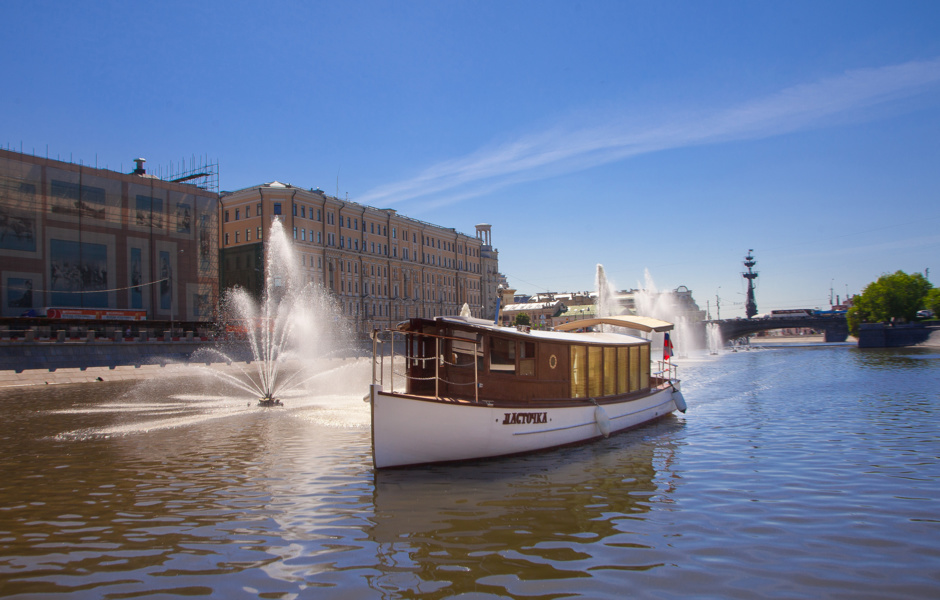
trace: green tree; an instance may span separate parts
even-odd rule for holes
[[[925,298],[924,307],[934,312],[934,317],[940,316],[940,288],[931,288],[928,292]]]
[[[853,305],[847,313],[847,317],[850,333],[857,337],[860,323],[868,322],[885,322],[894,319],[913,320],[918,310],[922,308],[932,285],[919,273],[910,275],[900,270],[892,274],[883,275],[876,281],[869,284],[860,295],[854,298]]]
[[[514,324],[515,325],[531,326],[531,319],[527,313],[520,313],[515,317]]]

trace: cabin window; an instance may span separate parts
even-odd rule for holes
[[[477,368],[483,370],[483,358],[482,347],[476,343],[477,338],[476,334],[462,331],[449,331],[448,335],[458,339],[453,339],[449,340],[450,348],[450,362],[456,367],[472,369],[474,365],[475,357],[477,361]]]
[[[603,361],[602,363],[603,348],[599,346],[588,346],[588,392],[590,397],[597,397],[603,395],[602,391],[603,373]]]
[[[630,348],[630,368],[629,389],[631,392],[640,389],[639,381],[640,382],[640,346],[635,346]]]
[[[650,373],[650,344],[645,344],[640,347],[640,381],[639,386],[641,390],[649,387]]]
[[[629,348],[625,347],[617,347],[617,394],[625,394],[628,390],[628,366]]]
[[[570,356],[571,372],[571,397],[576,398],[582,398],[587,396],[587,356],[586,347],[582,346],[571,346]]]
[[[603,387],[605,397],[616,394],[617,372],[616,364],[617,356],[617,348],[613,347],[603,347],[604,368]]]
[[[515,351],[515,342],[504,338],[494,337],[490,337],[490,372],[496,373],[515,374],[516,370]]]
[[[535,353],[535,346],[534,342],[520,342],[519,374],[523,376],[535,376],[535,366],[536,362]]]

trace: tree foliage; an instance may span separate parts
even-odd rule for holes
[[[940,288],[931,288],[925,297],[924,308],[932,310],[935,317],[940,316]]]
[[[883,275],[876,281],[869,284],[860,295],[853,298],[853,306],[849,309],[847,316],[850,333],[857,336],[860,323],[868,322],[887,322],[893,319],[910,321],[914,319],[918,310],[922,309],[932,286],[928,280],[918,273],[910,275],[900,270],[892,274]]]
[[[531,326],[531,321],[530,316],[526,313],[520,313],[515,316],[514,325]]]

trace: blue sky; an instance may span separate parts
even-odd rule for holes
[[[473,234],[475,223],[491,223],[502,270],[520,292],[591,290],[597,262],[620,289],[641,286],[647,269],[659,290],[688,285],[703,308],[720,296],[722,317],[743,315],[742,258],[753,247],[759,269],[758,310],[827,305],[830,293],[855,293],[882,274],[900,269],[940,278],[940,7],[938,2],[317,2],[167,2],[153,4],[118,2],[5,2],[1,6],[5,84],[0,100],[0,145],[129,172],[134,157],[144,156],[151,171],[196,155],[219,161],[222,189],[235,190],[275,179],[345,197]]]

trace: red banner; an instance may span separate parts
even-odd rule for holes
[[[97,320],[116,320],[139,321],[146,320],[146,311],[142,310],[110,309],[91,309],[69,308],[46,308],[46,314],[47,318],[56,319],[74,319]]]

